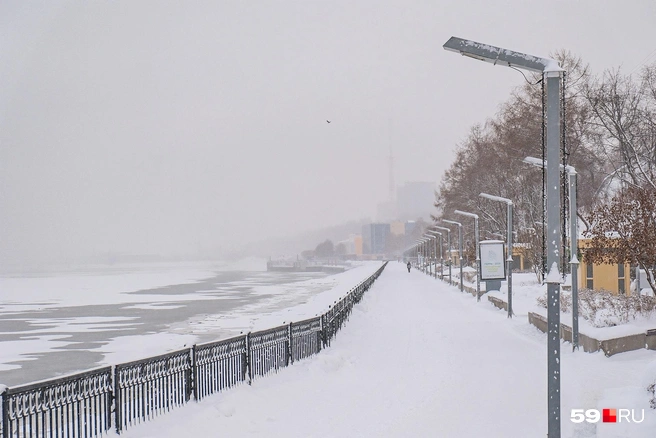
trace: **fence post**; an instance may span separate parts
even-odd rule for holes
[[[9,389],[8,387],[3,390],[2,396],[2,419],[3,423],[2,425],[3,437],[9,437],[9,401],[7,395]]]
[[[248,352],[247,351],[246,337],[244,337],[244,344],[245,350],[241,357],[241,380],[242,382],[246,381],[247,371],[247,365],[248,361],[247,356]]]
[[[322,322],[322,318],[320,318],[320,329],[317,333],[317,347],[315,353],[315,354],[319,353],[322,349]]]
[[[112,427],[112,417],[113,412],[112,408],[113,408],[115,402],[114,391],[114,372],[115,366],[111,366],[111,369],[109,377],[110,381],[109,380],[109,385],[112,389],[107,393],[107,403],[105,409],[105,416],[107,423],[106,431],[109,432]]]
[[[116,426],[115,425],[117,434],[120,434],[122,428],[121,421],[122,423],[121,414],[121,397],[119,379],[119,374],[115,365],[112,370],[112,376],[114,380],[114,415]]]
[[[196,344],[194,344],[190,350],[191,358],[191,370],[190,372],[191,388],[187,391],[190,396],[193,391],[194,400],[198,401],[198,376],[197,359],[197,355]],[[188,395],[187,401],[189,401],[189,397]]]
[[[320,338],[322,345],[323,349],[327,347],[326,333],[326,329],[324,321],[325,315],[326,314],[322,314],[320,317]]]
[[[251,361],[251,352],[250,337],[250,333],[249,331],[246,335],[246,366],[248,370],[248,384],[251,385],[253,377],[253,373]]]
[[[288,366],[291,362],[293,365],[292,343],[293,341],[292,332],[292,322],[290,322],[288,326],[287,346],[286,351],[286,366]]]

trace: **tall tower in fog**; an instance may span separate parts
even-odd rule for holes
[[[388,119],[388,140],[389,146],[388,169],[389,186],[388,189],[388,199],[385,201],[378,204],[377,213],[377,221],[391,221],[396,219],[398,214],[396,200],[396,189],[394,179],[394,164],[392,138],[392,120]]]

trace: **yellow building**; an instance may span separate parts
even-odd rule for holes
[[[630,294],[630,264],[609,264],[605,263],[599,264],[588,264],[583,261],[583,257],[581,257],[578,273],[578,280],[579,288],[583,288],[595,290],[605,290],[617,294]],[[578,243],[581,254],[585,254],[585,249],[591,247],[591,239],[579,239]]]
[[[355,254],[359,256],[363,255],[363,239],[361,235],[355,235],[354,234],[353,239],[355,250]]]
[[[531,243],[514,243],[512,255],[513,255],[513,271],[525,271],[529,270],[533,267],[527,257],[526,253],[531,249]]]

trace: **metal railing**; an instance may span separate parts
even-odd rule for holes
[[[97,436],[110,429],[112,417],[112,367],[105,367],[62,378],[39,382],[14,388],[7,388],[2,396],[2,437],[60,437],[64,438]]]
[[[119,431],[127,427],[168,411],[189,401],[192,390],[192,350],[186,349],[159,356],[117,365],[114,369],[114,386],[116,430]]]
[[[354,288],[321,316],[220,341],[195,345],[191,348],[114,366],[100,368],[69,376],[6,389],[2,394],[2,416],[0,426],[0,438],[89,438],[106,434],[114,426],[117,434],[131,426],[165,413],[194,399],[198,401],[210,395],[245,382],[249,384],[257,377],[265,376],[304,358],[312,356],[328,346],[347,320],[354,305],[359,302],[387,265],[386,261],[377,271]]]
[[[248,348],[246,335],[217,342],[194,346],[195,365],[194,370],[194,398],[198,400],[247,380],[247,362]]]

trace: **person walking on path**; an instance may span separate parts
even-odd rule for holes
[[[407,264],[408,273],[409,273],[411,269],[411,264],[409,260]]]

